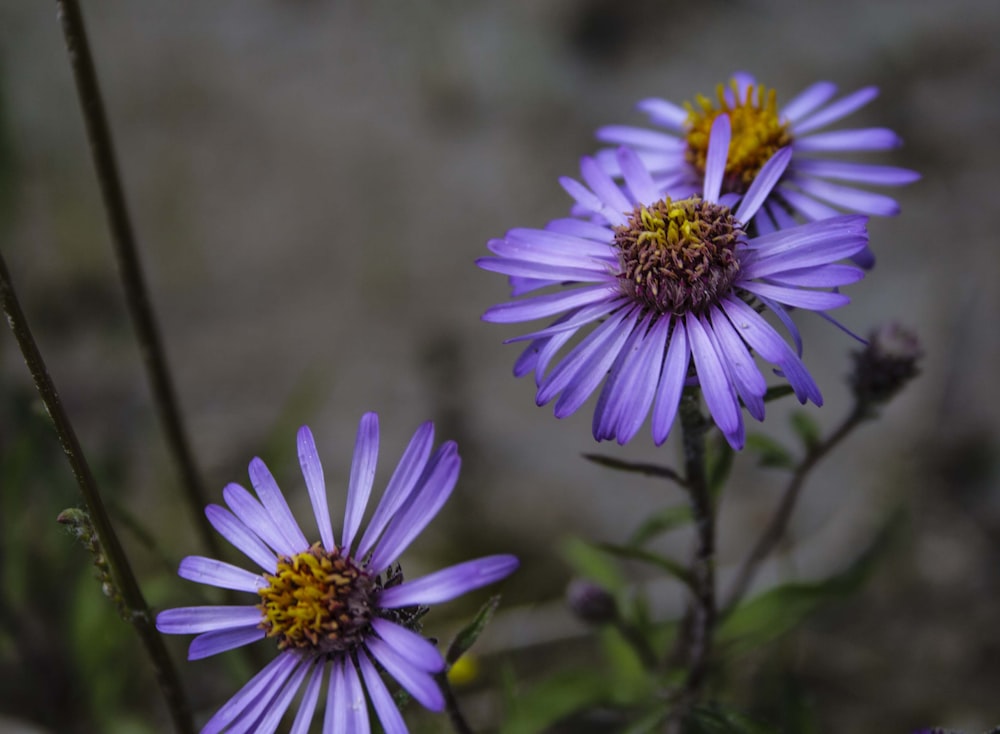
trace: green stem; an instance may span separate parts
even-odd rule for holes
[[[435,676],[445,700],[445,709],[452,727],[457,734],[474,734],[473,730],[465,718],[461,711],[447,676],[447,672],[443,672]]]
[[[723,605],[724,614],[728,614],[744,597],[764,560],[771,554],[784,537],[799,496],[812,469],[857,427],[872,415],[866,406],[858,403],[840,426],[825,440],[808,449],[805,456],[795,469],[783,493],[776,511],[755,545],[741,566]]]
[[[77,0],[57,0],[57,6],[86,127],[87,134],[108,219],[120,275],[155,404],[172,456],[181,473],[183,490],[204,546],[214,555],[220,555],[220,545],[204,513],[207,501],[183,424],[174,387],[171,381],[164,350],[140,264],[134,235],[118,170],[115,153],[81,12]]]
[[[194,734],[189,707],[178,677],[162,638],[155,628],[149,609],[115,532],[86,459],[32,334],[13,287],[5,261],[0,254],[0,301],[38,391],[53,422],[62,447],[85,500],[89,514],[105,554],[114,583],[128,614],[128,619],[135,628],[153,664],[155,674],[167,703],[177,731],[183,734]]]

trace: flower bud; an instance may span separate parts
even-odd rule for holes
[[[869,404],[886,403],[893,397],[911,380],[919,374],[918,362],[923,355],[923,350],[914,332],[894,322],[875,329],[869,336],[869,343],[865,349],[854,353],[854,369],[849,379],[853,391],[859,402]]]
[[[602,587],[588,580],[577,578],[572,580],[568,586],[566,594],[568,604],[573,613],[580,619],[588,624],[597,625],[609,624],[617,618],[617,604],[612,594]]]

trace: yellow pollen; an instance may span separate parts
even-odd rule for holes
[[[265,629],[268,637],[278,638],[279,650],[291,647],[315,649],[326,652],[349,650],[360,643],[371,619],[370,598],[374,587],[372,579],[354,565],[350,558],[340,555],[339,549],[329,553],[317,542],[306,551],[291,557],[279,557],[275,574],[263,574],[269,585],[257,591],[262,599],[259,606],[264,617],[261,627]]]
[[[687,143],[686,160],[704,174],[711,127],[716,117],[724,113],[729,115],[732,131],[724,178],[723,192],[744,193],[765,163],[777,150],[790,144],[792,139],[788,124],[780,122],[775,91],[762,85],[750,85],[739,97],[737,81],[731,80],[730,85],[735,105],[726,100],[724,84],[717,86],[717,104],[701,94],[696,97],[697,107],[689,102],[684,105],[687,111]]]

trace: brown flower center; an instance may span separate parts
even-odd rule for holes
[[[628,223],[615,228],[615,243],[618,248],[621,268],[618,278],[626,294],[639,303],[660,313],[683,314],[689,312],[701,313],[729,290],[739,271],[735,250],[745,233],[727,207],[693,197],[677,201],[666,198],[648,206],[638,205],[629,216]]]
[[[263,574],[269,585],[258,591],[262,601],[258,606],[265,617],[261,624],[268,637],[277,638],[279,649],[294,648],[314,650],[320,652],[344,652],[355,648],[363,641],[372,617],[372,599],[376,586],[371,576],[357,567],[349,557],[341,555],[339,548],[329,553],[317,542],[306,551],[291,557],[279,556],[276,574]]]

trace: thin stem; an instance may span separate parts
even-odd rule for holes
[[[194,732],[189,707],[178,677],[162,638],[154,626],[149,609],[114,530],[89,466],[35,341],[14,290],[5,261],[0,254],[0,300],[38,391],[53,422],[61,444],[85,500],[89,514],[105,554],[112,577],[128,614],[128,619],[135,628],[152,662],[155,674],[167,703],[177,731],[186,734]]]
[[[445,700],[445,709],[448,715],[452,727],[456,734],[474,734],[473,730],[465,718],[461,711],[446,672],[443,672],[435,676]]]
[[[57,0],[57,6],[86,127],[87,134],[110,227],[118,266],[141,354],[151,386],[154,402],[172,455],[182,475],[182,486],[203,543],[215,556],[220,554],[220,545],[203,511],[207,503],[179,411],[177,397],[169,375],[166,358],[137,253],[137,248],[116,160],[111,134],[103,104],[81,12],[77,0]]]
[[[584,458],[602,466],[625,471],[633,472],[653,477],[666,479],[673,482],[682,487],[686,486],[686,480],[671,468],[655,464],[627,461],[604,455],[591,453],[584,453]]]
[[[708,668],[716,619],[715,570],[715,511],[707,479],[705,435],[708,425],[701,412],[698,392],[689,390],[682,397],[680,411],[685,469],[685,484],[690,497],[695,526],[696,542],[691,572],[694,597],[686,637],[688,672],[680,702],[673,718],[678,725],[700,698]]]
[[[858,403],[841,425],[825,440],[809,448],[804,458],[795,469],[782,495],[777,509],[752,550],[741,566],[723,605],[724,613],[731,611],[745,595],[764,560],[769,556],[784,537],[799,496],[807,478],[814,467],[859,425],[871,416],[870,410]]]

